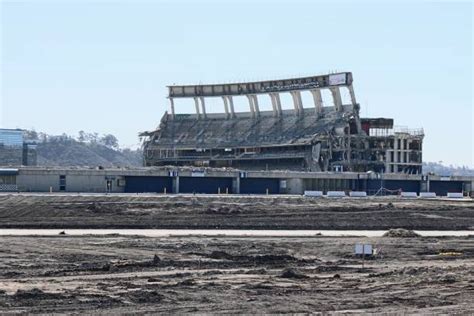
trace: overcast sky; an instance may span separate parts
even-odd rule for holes
[[[209,83],[280,78],[326,73],[330,71],[349,71],[353,73],[356,97],[361,106],[361,116],[394,118],[396,125],[425,129],[424,160],[473,166],[473,105],[472,90],[473,56],[472,3],[404,1],[397,4],[362,2],[356,5],[346,2],[242,1],[225,4],[220,1],[171,1],[167,2],[107,1],[1,1],[1,84],[0,127],[33,129],[53,134],[67,133],[76,135],[79,130],[112,133],[118,137],[122,146],[138,146],[138,132],[156,128],[161,117],[168,108],[166,84]],[[194,102],[176,102],[177,113],[194,112]],[[207,101],[211,112],[223,112],[222,100]],[[259,101],[263,109],[271,109],[270,98],[261,97]],[[236,101],[238,110],[248,110],[247,102],[242,98]],[[292,108],[289,95],[282,96],[283,108]],[[305,107],[311,107],[309,95],[304,95]]]

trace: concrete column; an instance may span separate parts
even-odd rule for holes
[[[390,173],[390,163],[391,161],[390,152],[389,150],[385,150],[385,173]]]
[[[396,164],[396,163],[400,162],[398,160],[398,150],[399,152],[398,145],[398,141],[397,137],[394,137],[393,156],[393,161],[395,164],[393,164],[394,173],[397,173],[398,168],[398,164]]]
[[[199,99],[196,97],[194,97],[195,106],[196,110],[196,113],[198,117],[199,119],[201,115],[200,114],[200,110]]]
[[[274,95],[276,102],[277,109],[279,114],[277,115],[282,116],[282,111],[281,100],[279,94],[280,93],[274,93]]]
[[[350,92],[351,101],[352,105],[356,105],[357,104],[354,91],[352,84],[348,86],[349,94]]]
[[[298,90],[297,95],[299,101],[298,105],[299,103],[299,108],[301,113],[303,114],[304,113],[304,109],[302,99],[300,90],[299,92]]]
[[[227,96],[227,97],[229,104],[231,118],[235,118],[236,117],[235,114],[233,101],[233,97],[231,96]]]
[[[342,100],[340,91],[339,87],[331,87],[330,90],[332,94],[335,107],[336,111],[342,111]]]
[[[204,97],[200,97],[202,109],[202,112],[205,119],[207,117],[205,105],[205,101]]]
[[[258,117],[260,116],[260,112],[259,108],[258,99],[257,95],[251,95],[251,96],[253,99],[253,104],[256,115]]]
[[[275,117],[278,116],[278,113],[276,105],[276,100],[275,102],[274,96],[271,92],[269,95],[271,100],[273,112]]]
[[[295,114],[296,113],[298,112],[298,108],[297,103],[295,99],[295,96],[293,91],[290,91],[290,95],[291,95],[293,102]]]
[[[301,95],[299,91],[291,91],[290,93],[293,99],[295,114],[298,115],[302,114],[303,110],[301,98]]]
[[[246,95],[247,99],[248,98],[250,110],[253,118],[255,118],[255,110],[254,108],[253,99],[251,95]]]
[[[178,194],[179,192],[179,176],[177,176],[172,178],[172,185],[173,193]]]
[[[276,116],[280,116],[282,115],[282,111],[281,102],[279,94],[280,93],[275,93],[270,93],[271,101],[272,101],[272,105],[274,109],[274,112],[276,112]]]
[[[230,115],[229,114],[228,102],[226,96],[222,96],[223,101],[226,115],[227,119],[228,119]]]
[[[237,177],[233,178],[232,184],[233,188],[233,193],[236,194],[240,194],[240,176],[238,175]]]
[[[318,117],[322,112],[322,97],[320,89],[312,89],[311,92],[313,97],[315,108],[315,112],[317,116]]]
[[[170,102],[171,112],[173,120],[175,116],[174,98],[173,100],[173,98],[169,98]]]

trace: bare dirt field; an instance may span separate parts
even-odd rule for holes
[[[103,314],[210,313],[303,313],[329,312],[339,314],[367,313],[426,314],[470,314],[474,309],[474,235],[462,237],[330,237],[326,236],[302,237],[266,237],[196,236],[154,237],[111,235],[70,236],[67,229],[84,228],[241,229],[384,230],[397,227],[420,230],[472,230],[474,226],[474,205],[473,201],[405,200],[394,198],[362,199],[314,199],[292,196],[218,196],[98,195],[0,194],[0,314],[18,313]],[[66,234],[53,236],[1,236],[4,228],[65,229]],[[377,257],[363,261],[354,255],[355,243],[369,243],[379,251]]]
[[[0,196],[0,228],[136,228],[189,229],[302,229],[337,230],[382,230],[398,227],[420,230],[474,230],[474,200],[430,200],[390,198],[349,199],[328,199],[306,198],[299,196],[241,196],[223,195],[219,196],[145,195],[88,195],[9,194]]]
[[[437,314],[470,314],[474,309],[474,237],[416,237],[412,238],[320,237],[290,238],[182,237],[154,238],[114,235],[73,237],[66,235],[51,237],[0,237],[0,313],[96,313],[113,315],[127,313],[141,314],[154,313],[302,313],[328,312],[346,314],[358,313]],[[362,261],[353,254],[354,244],[360,242],[371,243],[380,251],[376,259]]]

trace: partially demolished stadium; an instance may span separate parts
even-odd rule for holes
[[[360,107],[355,98],[352,73],[345,72],[324,75],[280,80],[224,84],[200,85],[174,85],[168,87],[171,111],[164,114],[156,131],[140,133],[144,138],[144,166],[162,166],[167,165],[186,166],[232,167],[247,170],[276,170],[377,172],[392,173],[421,174],[423,130],[395,129],[393,119],[381,118],[359,118]],[[194,98],[196,114],[176,114],[174,102],[178,98]],[[205,98],[222,98],[224,113],[206,113]],[[250,111],[237,113],[234,109],[234,97],[246,96]],[[293,109],[282,109],[281,93],[288,93],[292,96]],[[305,91],[310,91],[314,104],[311,108],[303,107],[301,93]],[[272,111],[260,111],[259,99],[266,95],[272,106]],[[333,103],[326,107],[321,94],[323,89],[329,90]],[[341,95],[341,89],[347,89],[351,100],[344,105]]]

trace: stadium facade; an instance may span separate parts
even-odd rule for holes
[[[352,72],[345,72],[316,76],[277,80],[224,84],[194,85],[174,85],[168,87],[171,111],[164,114],[156,131],[141,133],[146,138],[144,144],[144,166],[160,166],[171,165],[180,166],[231,167],[246,170],[290,170],[324,172],[337,171],[422,174],[422,145],[424,134],[422,129],[414,130],[395,128],[393,119],[381,118],[359,118],[360,106],[355,97]],[[174,100],[180,98],[191,98],[195,101],[196,114],[175,114]],[[224,109],[222,113],[206,113],[206,98],[221,98]],[[237,113],[234,109],[234,97],[245,96],[248,101],[249,112]],[[293,109],[282,109],[281,93],[291,94]],[[314,105],[303,107],[301,92],[310,91]],[[329,90],[332,97],[332,104],[323,103],[322,90]],[[260,102],[264,102],[264,96],[272,106],[272,111],[260,111]],[[347,89],[351,101],[344,105],[341,95],[341,89]]]

